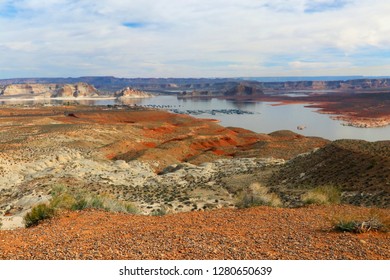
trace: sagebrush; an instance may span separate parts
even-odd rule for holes
[[[280,199],[277,194],[269,192],[268,188],[263,186],[258,183],[254,183],[242,191],[237,200],[236,206],[239,208],[247,208],[255,206],[259,206],[263,205],[266,206],[279,207],[283,205]]]
[[[32,208],[33,209],[24,216],[25,227],[30,227],[36,225],[41,221],[52,217],[57,213],[64,210],[81,210],[90,208],[91,209],[101,209],[112,212],[137,213],[138,210],[132,203],[120,201],[108,195],[97,195],[89,193],[85,191],[72,191],[68,188],[60,185],[60,186],[54,186],[51,192],[52,198],[48,204],[40,204]]]
[[[31,211],[24,216],[24,222],[26,227],[30,227],[39,224],[40,221],[51,218],[53,217],[55,213],[55,209],[51,206],[47,204],[39,204],[34,207],[33,207]]]
[[[316,204],[320,205],[339,204],[341,201],[341,193],[340,188],[336,187],[337,186],[323,185],[325,186],[320,186],[310,190],[301,196],[301,200],[306,204]]]

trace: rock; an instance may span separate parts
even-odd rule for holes
[[[142,91],[128,87],[125,88],[117,92],[116,91],[115,96],[120,99],[123,98],[148,98],[154,96],[150,94],[143,91]]]
[[[88,97],[97,96],[98,92],[96,88],[86,83],[78,83],[76,84],[20,84],[16,84],[6,85],[2,91],[2,95],[6,96],[19,95],[26,95],[35,97],[39,98],[62,97]]]
[[[241,83],[228,90],[224,93],[224,96],[248,96],[252,97],[258,95],[263,95],[264,93],[262,89],[262,88],[259,87],[254,85],[248,85]]]

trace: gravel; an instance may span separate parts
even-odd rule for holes
[[[333,232],[331,218],[340,213],[357,214],[368,214],[370,209],[350,206],[312,206],[310,207],[293,209],[261,207],[240,210],[234,209],[223,209],[201,212],[180,213],[158,217],[114,213],[92,210],[77,212],[65,212],[53,219],[42,223],[36,227],[27,229],[18,229],[11,231],[0,231],[0,259],[52,259],[56,260],[101,259],[153,259],[157,260],[168,259],[200,260],[219,259],[285,259],[323,260],[330,259],[390,259],[390,233],[371,232],[360,234]],[[390,210],[383,209],[388,216]]]

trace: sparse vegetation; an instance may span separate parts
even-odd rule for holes
[[[163,216],[167,214],[168,212],[168,211],[167,207],[163,206],[157,209],[154,209],[151,213],[152,216]]]
[[[94,195],[84,191],[73,192],[68,188],[62,185],[53,187],[52,192],[51,190],[52,199],[49,204],[40,204],[32,208],[30,212],[25,215],[24,219],[26,227],[30,227],[38,224],[42,220],[53,217],[55,213],[64,210],[73,210],[73,211],[91,208],[92,209],[102,209],[106,211],[117,212],[132,213],[134,214],[138,212],[137,208],[131,203],[122,202],[107,195]]]
[[[362,233],[370,231],[374,231],[387,232],[390,230],[390,217],[384,213],[377,209],[372,209],[368,215],[362,215],[360,216],[347,214],[345,213],[341,215],[336,216],[333,220],[333,225],[335,230],[345,232]]]
[[[65,187],[61,186],[56,186],[51,193],[53,197],[50,204],[53,208],[57,209],[76,210],[81,210],[90,208],[95,209],[102,209],[108,211],[115,212],[136,213],[137,211],[136,207],[130,203],[120,201],[114,198],[109,195],[98,195],[89,193],[85,191],[72,191]]]
[[[37,206],[33,207],[31,211],[24,216],[24,220],[26,228],[27,227],[29,227],[37,225],[40,221],[53,217],[55,212],[54,208],[49,205],[45,204],[38,204]]]
[[[238,198],[236,205],[236,207],[241,208],[247,208],[255,206],[259,206],[263,205],[267,206],[278,207],[282,206],[282,203],[279,197],[274,193],[269,193],[269,189],[263,186],[258,183],[254,183],[242,191]]]
[[[323,186],[320,186],[310,190],[301,196],[302,201],[306,204],[315,204],[322,205],[335,204],[339,204],[341,200],[341,193],[339,188],[333,186],[327,185]]]

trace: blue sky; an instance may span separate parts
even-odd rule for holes
[[[210,77],[273,76],[390,75],[390,2],[383,0],[158,0],[134,0],[130,1],[112,0],[46,0],[0,0],[0,78],[27,77],[61,77],[93,75],[111,75],[119,77]]]

